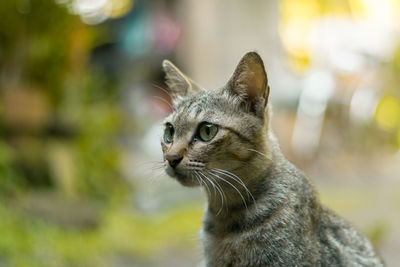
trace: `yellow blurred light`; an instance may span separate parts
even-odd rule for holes
[[[133,7],[135,1],[133,0],[108,0],[110,5],[110,9],[108,10],[108,14],[107,14],[109,18],[118,18],[123,16],[127,14]]]
[[[283,0],[281,7],[282,17],[285,22],[294,18],[309,18],[307,19],[317,18],[320,12],[319,7],[319,2],[316,0],[285,0],[284,2]]]
[[[397,26],[400,26],[398,23],[400,15],[400,1],[398,0],[348,0],[349,4],[352,14],[364,19],[368,19],[374,21],[374,23],[379,24],[388,25],[392,25],[397,23]]]
[[[318,19],[320,12],[319,0],[286,0],[281,2],[281,18],[282,18],[280,35],[281,33],[282,42],[289,55],[289,63],[294,70],[298,72],[303,72],[309,67],[311,46],[310,41],[311,32],[314,22]]]
[[[293,19],[287,22],[282,32],[282,40],[284,45],[289,53],[299,57],[303,57],[309,55],[310,49],[310,38],[312,22],[311,20],[297,18],[299,19]]]
[[[392,1],[393,5],[397,11],[400,11],[400,0],[392,0],[391,3]],[[397,14],[399,14],[398,12]]]
[[[311,60],[309,56],[299,57],[291,56],[293,57],[289,57],[289,64],[292,69],[297,73],[304,73],[309,67],[311,63]]]
[[[397,142],[399,149],[400,147],[400,128],[397,133]]]
[[[353,15],[357,15],[359,17],[365,17],[367,13],[367,11],[366,2],[363,0],[348,0],[348,1],[350,8],[351,12]]]
[[[375,119],[378,125],[383,129],[387,130],[391,130],[395,129],[400,126],[400,100],[394,96],[388,95],[382,98],[377,107],[377,109],[375,115]]]
[[[352,13],[351,11],[352,11],[350,6],[348,0],[336,0],[334,1],[320,1],[322,12],[325,15],[334,15],[334,16],[338,15],[342,16],[344,15],[348,15]]]

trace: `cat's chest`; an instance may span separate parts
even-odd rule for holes
[[[208,232],[203,229],[201,232],[201,238],[203,246],[205,260],[207,264],[206,267],[217,266],[234,266],[237,264],[233,264],[236,258],[244,258],[237,254],[240,250],[240,244],[241,236],[236,234],[222,235],[218,235],[212,234]]]
[[[201,232],[201,238],[204,250],[204,255],[207,267],[220,266],[264,266],[259,264],[265,260],[260,257],[267,250],[272,249],[258,233],[252,232],[246,232],[222,234],[209,233],[203,229]]]
[[[207,267],[234,266],[250,266],[254,267],[263,266],[296,266],[296,262],[300,259],[305,260],[310,256],[302,252],[313,250],[313,246],[306,242],[302,242],[295,238],[296,236],[293,232],[282,229],[279,231],[275,231],[273,225],[265,224],[245,231],[224,233],[207,231],[207,228],[203,228],[200,234],[203,246],[205,262]],[[294,239],[299,241],[294,243]]]

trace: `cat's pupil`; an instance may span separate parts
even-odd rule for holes
[[[209,135],[210,135],[210,126],[207,126],[206,129],[206,134]]]

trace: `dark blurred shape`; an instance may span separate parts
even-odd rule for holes
[[[92,202],[87,200],[72,198],[49,191],[37,191],[24,195],[18,199],[18,203],[13,203],[21,207],[26,211],[33,216],[68,228],[91,229],[97,226],[100,222],[100,212],[99,207]]]

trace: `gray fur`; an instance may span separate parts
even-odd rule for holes
[[[207,192],[208,200],[201,237],[203,244],[205,265],[209,267],[240,266],[384,266],[383,262],[367,239],[350,225],[327,208],[321,205],[310,181],[302,172],[283,157],[277,142],[269,127],[270,108],[267,104],[269,87],[262,60],[256,52],[250,52],[243,57],[227,85],[221,88],[207,91],[190,85],[191,81],[175,67],[167,71],[168,83],[174,93],[174,101],[175,111],[164,121],[173,125],[175,131],[173,143],[161,142],[164,155],[179,155],[183,158],[174,170],[166,161],[166,172],[185,186],[203,186]],[[219,126],[218,133],[210,142],[202,142],[196,138],[196,133],[202,122],[212,123]],[[184,82],[171,82],[171,76],[176,81]]]

